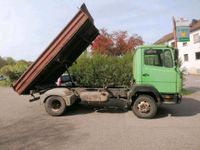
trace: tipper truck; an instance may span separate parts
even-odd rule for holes
[[[47,113],[53,116],[58,116],[63,114],[66,108],[79,101],[91,103],[106,103],[111,99],[115,98],[126,102],[127,106],[131,106],[133,113],[140,118],[152,118],[156,115],[158,106],[162,104],[175,104],[180,103],[181,99],[180,90],[181,92],[181,74],[178,65],[178,51],[171,47],[160,45],[139,46],[135,51],[133,58],[133,74],[132,85],[125,87],[108,87],[97,88],[79,87],[74,84],[69,84],[75,86],[58,86],[55,84],[57,80],[63,73],[67,71],[71,82],[74,82],[70,76],[68,69],[82,53],[92,42],[99,34],[98,30],[94,25],[92,17],[84,4],[83,4],[78,12],[65,28],[60,33],[36,60],[13,85],[14,90],[21,95],[27,95],[29,94],[33,97],[30,101],[41,99],[43,102]]]

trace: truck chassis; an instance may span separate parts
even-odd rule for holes
[[[86,102],[90,104],[94,103],[99,104],[103,104],[107,103],[111,99],[115,99],[120,100],[126,103],[126,108],[131,108],[133,112],[137,117],[142,118],[152,118],[156,115],[157,111],[157,107],[162,104],[175,104],[180,102],[181,98],[176,95],[160,95],[153,87],[137,86],[135,85],[129,88],[127,87],[112,87],[98,88],[64,87],[58,87],[47,90],[45,92],[43,91],[39,92],[41,93],[40,98],[38,97],[34,97],[31,101],[42,99],[43,103],[44,103],[46,112],[51,115],[54,116],[59,116],[63,114],[65,112],[66,108],[74,104],[83,101],[81,102]]]

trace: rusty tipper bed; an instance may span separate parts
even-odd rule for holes
[[[71,65],[89,45],[96,37],[98,35],[98,31],[93,23],[93,19],[89,13],[85,5],[83,4],[78,12],[74,17],[62,31],[58,35],[52,42],[36,60],[25,72],[17,81],[13,86],[14,90],[19,94],[30,94],[31,90],[35,91],[40,90],[44,87],[50,86],[54,84],[59,76],[66,71],[66,67],[72,66]]]

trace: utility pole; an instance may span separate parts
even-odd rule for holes
[[[172,20],[173,18],[173,29],[174,43],[174,48],[177,49],[177,41],[176,30],[176,26],[175,17],[173,16]]]

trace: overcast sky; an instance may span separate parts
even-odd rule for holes
[[[35,60],[38,56],[49,44],[75,14],[80,6],[84,2],[89,10],[94,19],[97,28],[106,28],[109,32],[121,30],[127,30],[130,35],[135,34],[141,35],[145,43],[149,44],[154,42],[164,35],[172,31],[172,16],[185,18],[190,20],[194,18],[200,19],[200,0],[108,0],[104,1],[96,0],[0,0],[0,56],[6,57],[10,56],[17,59]]]

